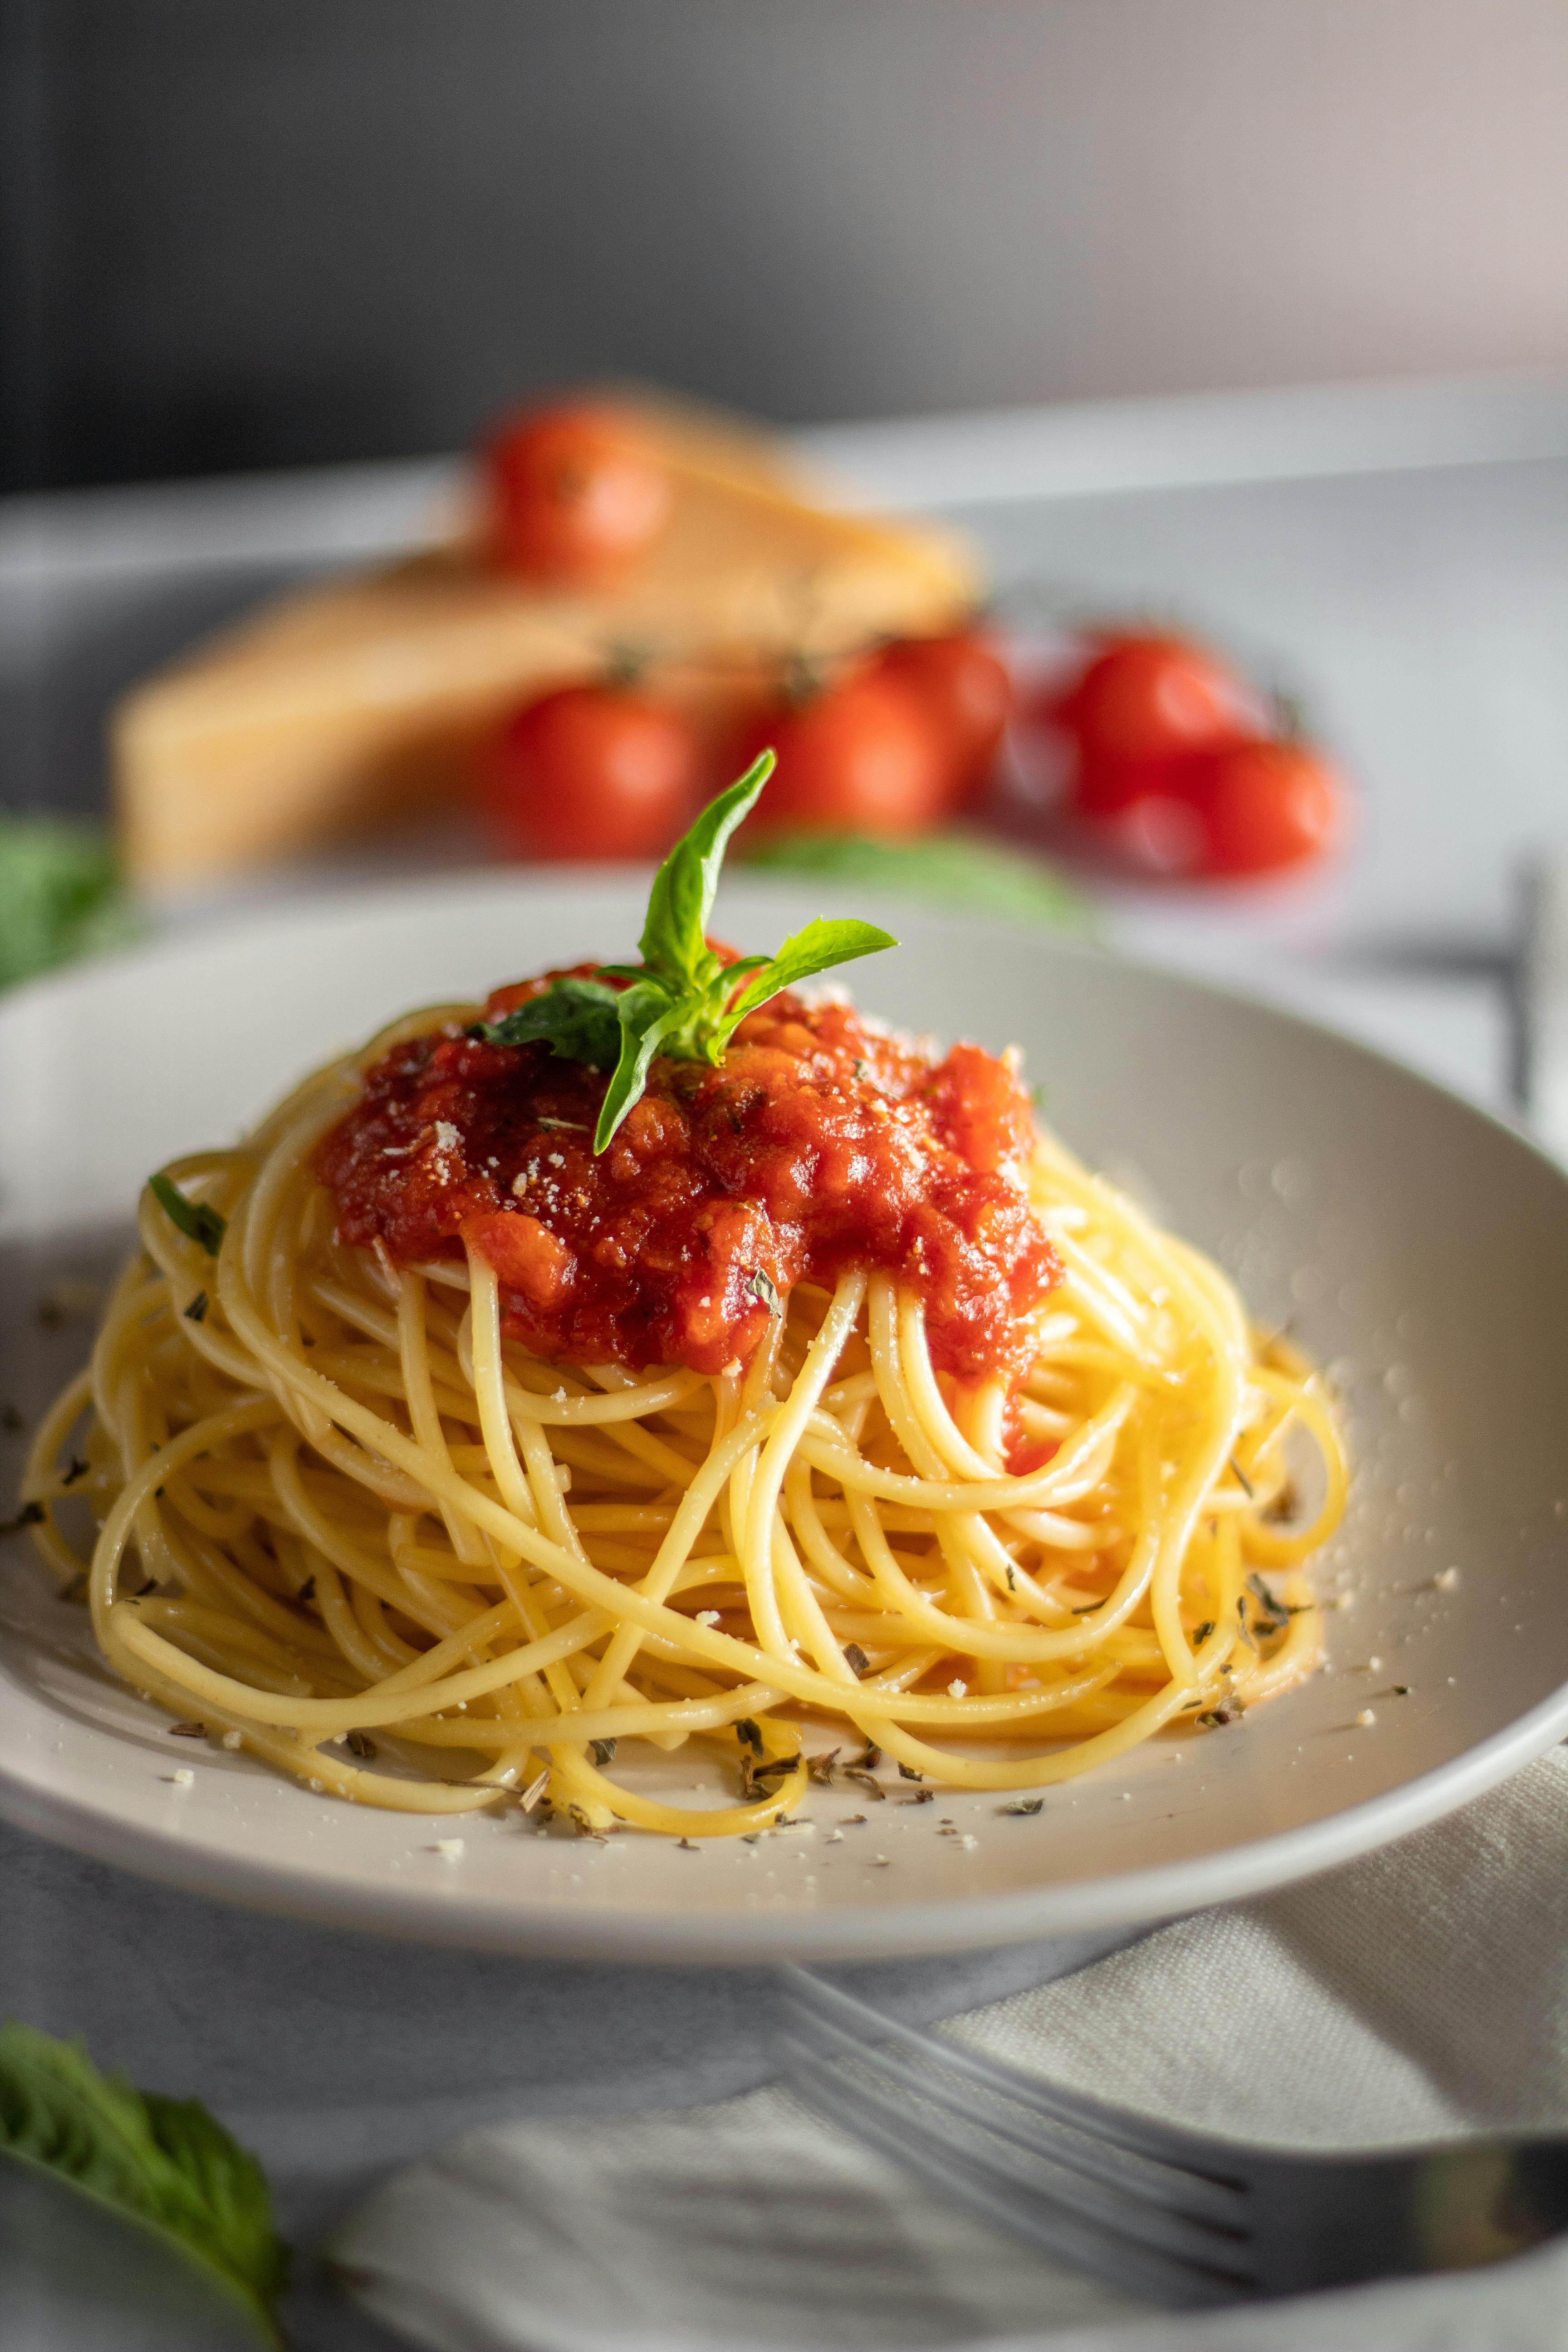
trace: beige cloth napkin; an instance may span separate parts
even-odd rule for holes
[[[1245,2352],[1246,2347],[1335,2347],[1335,2352],[1554,2352],[1568,2345],[1568,2241],[1496,2269],[1205,2316],[1155,2315],[996,2237],[769,2088],[710,2108],[479,2130],[394,2179],[349,2219],[333,2249],[363,2304],[416,2345],[456,2352],[902,2352],[908,2347],[1052,2347],[1061,2352]],[[1568,2128],[1568,1756],[1560,1750],[1465,1811],[1376,1854],[1278,1896],[1190,1918],[1078,1974],[975,2011],[945,2030],[1001,2059],[1164,2118],[1276,2143],[1350,2147],[1525,2126]]]

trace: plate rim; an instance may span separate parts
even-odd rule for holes
[[[77,1853],[201,1898],[308,1924],[419,1945],[531,1958],[680,1966],[830,1965],[933,1957],[1162,1923],[1306,1882],[1436,1822],[1482,1796],[1568,1737],[1568,1681],[1515,1721],[1432,1770],[1335,1815],[1205,1856],[1058,1885],[884,1906],[859,1904],[801,1912],[694,1912],[672,1906],[643,1910],[380,1886],[311,1877],[109,1817],[19,1776],[0,1761],[0,1820]]]

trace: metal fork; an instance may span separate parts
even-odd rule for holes
[[[1366,2156],[1304,2155],[1174,2129],[1056,2087],[893,2020],[798,1967],[778,1970],[778,2034],[786,2081],[807,2104],[982,2219],[1073,2267],[1173,2307],[1213,2306],[1404,2274],[1463,2268],[1517,2253],[1568,2227],[1568,2140],[1540,2137]]]

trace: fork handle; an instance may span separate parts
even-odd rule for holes
[[[1356,2168],[1354,2206],[1347,2210],[1343,2161],[1294,2162],[1283,2168],[1276,2195],[1258,2200],[1260,2245],[1269,2293],[1346,2284],[1374,2278],[1471,2268],[1516,2255],[1568,2229],[1568,2146],[1560,2140],[1470,2144],[1397,2158],[1372,2159]]]

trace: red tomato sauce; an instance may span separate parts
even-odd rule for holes
[[[846,1268],[889,1269],[921,1293],[934,1365],[959,1381],[1020,1376],[1033,1351],[1027,1317],[1060,1279],[1060,1261],[1030,1206],[1024,1176],[1034,1134],[1029,1100],[1008,1063],[965,1044],[938,1059],[834,1002],[809,1004],[785,992],[742,1023],[721,1065],[656,1058],[645,1091],[601,1157],[591,1147],[606,1078],[536,1044],[501,1047],[469,1039],[454,1025],[398,1045],[367,1074],[363,1097],[318,1148],[317,1171],[335,1198],[340,1237],[362,1247],[380,1243],[401,1265],[458,1256],[470,1244],[498,1270],[507,1331],[542,1357],[636,1368],[675,1362],[710,1374],[750,1356],[769,1325],[769,1286],[780,1301],[803,1278],[830,1288]],[[493,1022],[554,976],[496,991],[485,1011]]]

